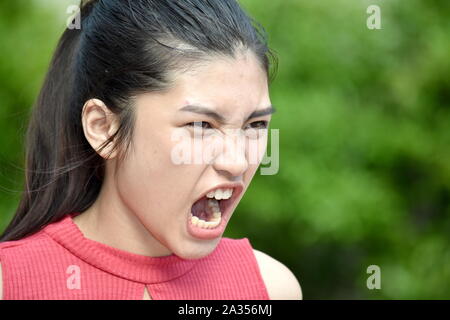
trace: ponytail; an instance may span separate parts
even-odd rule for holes
[[[0,241],[18,240],[34,233],[70,213],[81,213],[91,206],[97,198],[102,185],[105,161],[89,144],[84,135],[81,119],[83,106],[88,99],[95,98],[103,101],[110,111],[117,115],[120,122],[118,130],[105,144],[114,143],[113,149],[119,146],[126,151],[131,142],[134,126],[133,99],[140,93],[163,91],[171,87],[174,73],[185,70],[201,60],[208,61],[211,56],[219,54],[233,58],[237,50],[251,50],[270,79],[270,57],[275,58],[268,46],[263,28],[256,25],[235,0],[182,0],[160,1],[138,0],[81,0],[81,29],[65,30],[57,46],[42,88],[35,103],[27,134],[24,191],[15,215],[1,237]]]
[[[75,91],[75,65],[79,47],[81,30],[72,30],[66,29],[57,46],[41,90],[33,108],[33,112],[27,132],[26,149],[25,185],[18,208],[14,217],[1,236],[0,241],[16,240],[39,231],[43,226],[58,220],[66,214],[75,210],[83,210],[91,205],[95,199],[100,189],[101,183],[98,165],[101,161],[98,156],[89,149],[85,141],[81,140],[82,131],[79,123],[81,119],[68,119],[68,113],[65,109],[74,104]],[[73,128],[66,128],[67,124]],[[78,145],[73,143],[79,141]]]

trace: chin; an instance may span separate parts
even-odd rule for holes
[[[200,259],[205,257],[212,253],[216,248],[221,238],[206,241],[204,240],[191,242],[182,248],[179,248],[179,250],[173,250],[174,254],[183,259],[189,260],[194,259]]]

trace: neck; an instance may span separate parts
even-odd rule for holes
[[[136,254],[154,257],[166,256],[171,254],[170,250],[164,246],[147,230],[134,213],[129,210],[121,198],[114,183],[114,179],[105,179],[100,193],[94,204],[88,209],[72,219],[86,238],[102,243],[121,250]]]

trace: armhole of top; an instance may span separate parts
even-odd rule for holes
[[[269,295],[267,286],[262,276],[261,270],[257,259],[256,258],[253,246],[252,246],[250,241],[247,237],[242,239],[245,240],[246,244],[250,249],[250,255],[253,262],[252,266],[253,265],[255,269],[255,273],[257,277],[258,278],[263,290],[263,294],[264,294],[267,300],[271,300]]]

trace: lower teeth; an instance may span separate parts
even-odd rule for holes
[[[197,216],[193,216],[192,213],[190,215],[191,223],[196,226],[201,228],[210,229],[217,227],[220,224],[221,220],[221,215],[220,208],[218,204],[218,201],[214,199],[208,199],[208,206],[209,208],[212,212],[212,220],[208,221],[203,220],[198,218]]]
[[[191,223],[196,226],[201,228],[210,229],[217,227],[220,223],[221,221],[221,217],[217,218],[219,219],[214,219],[210,221],[206,221],[198,218],[198,217],[195,216],[191,216]]]

